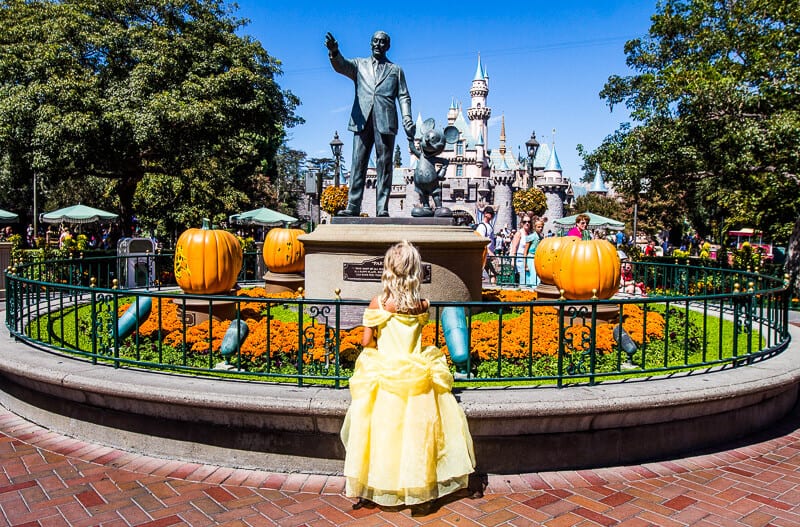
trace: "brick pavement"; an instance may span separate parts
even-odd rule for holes
[[[476,500],[462,496],[442,502],[436,511],[424,517],[412,517],[409,510],[351,509],[352,501],[343,496],[342,477],[300,474],[281,474],[204,465],[141,456],[61,436],[26,421],[0,407],[0,526],[145,526],[149,527],[225,525],[230,526],[278,525],[287,527],[340,525],[525,526],[693,526],[700,527],[723,526],[777,527],[800,526],[800,409],[767,433],[719,450],[690,457],[635,466],[489,477],[485,496]]]

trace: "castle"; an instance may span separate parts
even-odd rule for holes
[[[468,224],[481,221],[480,209],[491,204],[495,210],[495,230],[517,227],[517,216],[511,204],[513,191],[534,185],[540,188],[547,197],[547,224],[544,230],[552,229],[551,222],[563,217],[565,208],[573,201],[575,194],[571,181],[563,175],[554,144],[541,144],[533,163],[533,179],[528,174],[526,159],[517,158],[506,146],[505,120],[503,115],[498,148],[488,148],[488,124],[492,111],[487,102],[489,91],[489,78],[479,57],[470,90],[470,106],[465,119],[462,106],[453,99],[447,114],[446,125],[436,118],[438,128],[451,125],[459,130],[457,142],[448,145],[440,156],[449,160],[445,179],[442,183],[442,205],[452,210],[460,223]],[[409,167],[398,166],[394,168],[389,210],[391,217],[409,217],[413,208],[419,204],[419,198],[414,188],[413,175],[417,159],[412,155]],[[362,210],[374,216],[376,175],[372,159],[368,170]],[[423,119],[420,115],[417,120],[417,140],[421,137]]]

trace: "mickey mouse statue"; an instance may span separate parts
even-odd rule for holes
[[[450,209],[442,206],[440,182],[444,180],[449,160],[437,157],[444,149],[447,143],[451,144],[457,142],[459,131],[455,126],[448,126],[442,131],[436,129],[434,119],[426,119],[423,124],[421,130],[422,136],[420,142],[421,152],[416,146],[413,140],[408,141],[411,151],[419,160],[414,173],[415,190],[419,195],[421,206],[413,208],[411,212],[412,217],[449,217],[453,214]],[[435,210],[428,206],[431,198],[433,201]],[[437,163],[441,168],[436,168]]]

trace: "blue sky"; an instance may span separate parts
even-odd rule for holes
[[[369,40],[374,30],[383,29],[392,37],[388,58],[404,68],[412,100],[412,113],[443,124],[452,99],[461,102],[465,113],[470,104],[469,90],[479,55],[490,78],[487,104],[492,110],[488,142],[489,148],[498,148],[501,116],[505,115],[507,147],[517,152],[535,129],[539,142],[554,142],[565,175],[576,181],[582,176],[581,161],[575,149],[579,143],[592,150],[630,116],[623,106],[610,111],[598,94],[611,74],[630,74],[625,62],[624,45],[627,40],[646,35],[657,0],[611,0],[603,1],[561,0],[545,3],[508,1],[497,4],[490,2],[314,2],[302,0],[291,2],[242,0],[235,15],[251,20],[242,32],[259,40],[270,55],[280,60],[284,72],[277,82],[300,98],[302,103],[296,112],[307,122],[289,131],[291,147],[306,151],[309,157],[330,157],[329,142],[337,130],[344,144],[344,161],[349,168],[352,144],[351,134],[346,130],[353,93],[353,82],[331,70],[323,40],[329,30],[337,39],[344,57],[369,56]],[[403,162],[408,162],[408,149],[403,149]]]

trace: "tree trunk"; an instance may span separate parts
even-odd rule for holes
[[[798,217],[795,223],[793,231],[789,239],[786,264],[786,271],[790,276],[791,287],[794,295],[797,295],[800,290],[800,217]]]
[[[134,174],[125,174],[119,181],[118,193],[120,204],[120,227],[124,237],[132,236],[133,201],[138,181],[142,178],[138,172]]]

